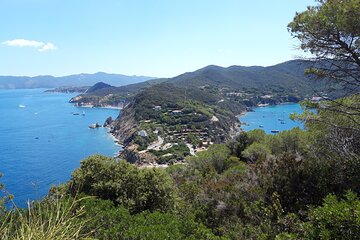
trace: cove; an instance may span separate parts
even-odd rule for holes
[[[299,104],[282,104],[278,105],[254,108],[252,112],[248,112],[238,118],[242,124],[241,128],[245,131],[249,131],[255,129],[263,129],[266,133],[271,134],[276,134],[271,131],[275,130],[279,131],[289,130],[295,127],[304,128],[303,123],[298,121],[293,121],[289,118],[290,114],[295,113],[302,113],[303,110]]]

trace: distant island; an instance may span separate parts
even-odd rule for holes
[[[48,76],[37,76],[33,77],[23,76],[0,76],[0,89],[17,89],[40,88],[49,88],[72,87],[76,87],[91,86],[100,81],[103,81],[115,86],[121,86],[130,84],[143,82],[155,78],[144,76],[130,76],[119,74],[112,74],[101,72],[91,74],[79,74],[60,77]]]

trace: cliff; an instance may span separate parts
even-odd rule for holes
[[[135,112],[133,108],[134,103],[131,103],[125,107],[121,112],[117,118],[111,124],[111,131],[110,131],[125,147],[131,142],[133,134],[135,133],[136,129],[138,126],[138,121],[136,121],[135,116]]]

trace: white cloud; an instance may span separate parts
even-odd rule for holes
[[[53,44],[49,42],[49,43],[44,44],[39,50],[41,52],[51,50],[56,50],[57,48],[57,47],[53,45]]]
[[[19,39],[15,39],[13,40],[9,40],[2,43],[8,46],[19,47],[33,47],[37,48],[42,46],[45,44],[42,42],[35,41],[31,40]]]
[[[2,44],[13,47],[32,47],[37,49],[41,52],[51,50],[55,50],[57,49],[55,45],[54,44],[49,42],[47,43],[42,42],[38,41],[22,39],[16,39],[12,40],[8,40],[3,42]]]

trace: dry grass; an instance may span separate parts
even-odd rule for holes
[[[0,223],[0,239],[5,240],[63,240],[86,239],[86,235],[82,234],[81,230],[87,222],[80,217],[85,213],[83,209],[78,207],[78,202],[82,199],[78,200],[71,199],[65,200],[56,199],[51,201],[36,202],[32,204],[30,204],[26,210],[15,208],[11,211],[7,212],[3,219],[5,220]]]

